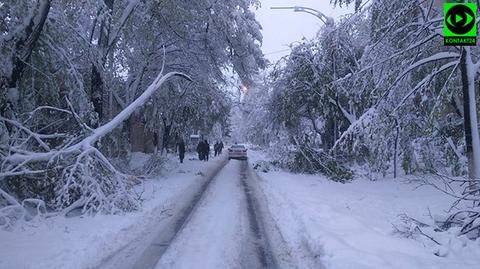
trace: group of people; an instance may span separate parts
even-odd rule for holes
[[[210,152],[210,145],[207,140],[203,140],[205,141],[200,141],[198,145],[197,146],[197,151],[199,159],[200,160],[207,161],[209,160]],[[223,149],[224,145],[222,141],[217,141],[214,145],[214,155],[215,157],[220,155]]]
[[[198,154],[199,160],[205,161],[209,161],[210,149],[210,145],[207,140],[204,140],[199,142],[196,149]],[[185,142],[181,138],[177,143],[176,148],[177,146],[177,151],[179,155],[180,163],[184,163],[183,162],[185,155],[186,149]],[[222,141],[218,142],[218,140],[214,145],[214,155],[215,157],[220,155],[224,147],[224,145]]]
[[[197,146],[197,151],[199,159],[200,160],[204,161],[208,161],[210,152],[210,145],[207,140],[203,140],[205,141],[200,141]]]
[[[221,154],[221,153],[223,149],[224,145],[222,141],[218,142],[218,140],[214,145],[214,153],[215,153],[214,155],[215,157]]]

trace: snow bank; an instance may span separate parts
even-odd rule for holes
[[[423,269],[480,268],[480,240],[472,241],[455,237],[454,232],[437,233],[435,238],[444,246],[439,248],[435,243],[420,239],[407,239],[395,233],[394,225],[399,225],[399,215],[404,214],[426,222],[431,218],[429,214],[440,214],[452,204],[450,198],[433,189],[426,187],[418,189],[413,185],[391,180],[373,182],[366,180],[358,180],[348,184],[340,184],[332,182],[320,176],[296,175],[284,172],[272,172],[270,173],[260,173],[260,187],[266,195],[269,210],[273,218],[277,220],[277,225],[293,251],[305,252],[307,249],[311,255],[318,255],[327,269],[396,269]],[[445,257],[435,256],[439,254]]]
[[[452,198],[428,186],[418,188],[416,184],[406,183],[405,179],[389,179],[373,182],[367,179],[354,181],[347,184],[339,184],[326,179],[322,176],[301,175],[278,171],[263,173],[257,170],[260,176],[259,185],[267,200],[270,213],[275,220],[292,253],[291,257],[298,257],[310,251],[309,255],[318,255],[327,269],[397,268],[401,269],[450,268],[480,268],[480,240],[471,241],[463,237],[458,237],[454,228],[446,232],[435,232],[429,227],[422,228],[423,232],[434,237],[441,245],[438,245],[426,237],[417,235],[410,238],[398,233],[396,228],[406,224],[402,220],[402,216],[406,215],[429,225],[433,224],[433,218],[443,218],[453,202]],[[250,151],[250,160],[254,163],[268,159],[263,152]]]
[[[144,166],[148,161],[151,156],[152,155],[141,152],[132,152],[130,155],[129,162],[129,166],[132,171],[138,171],[144,167]]]

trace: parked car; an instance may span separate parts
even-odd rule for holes
[[[245,145],[237,144],[233,144],[228,150],[228,158],[229,160],[234,159],[247,160],[247,149]]]

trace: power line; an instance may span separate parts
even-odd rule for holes
[[[280,53],[290,51],[291,49],[289,48],[287,49],[285,49],[271,52],[265,53],[264,54],[264,55],[268,55]]]

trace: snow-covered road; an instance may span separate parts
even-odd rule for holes
[[[216,177],[193,213],[185,223],[182,228],[157,265],[156,269],[175,268],[261,268],[271,265],[266,258],[268,251],[262,241],[261,230],[259,226],[260,222],[251,199],[247,194],[248,188],[245,181],[247,162],[230,161]]]

